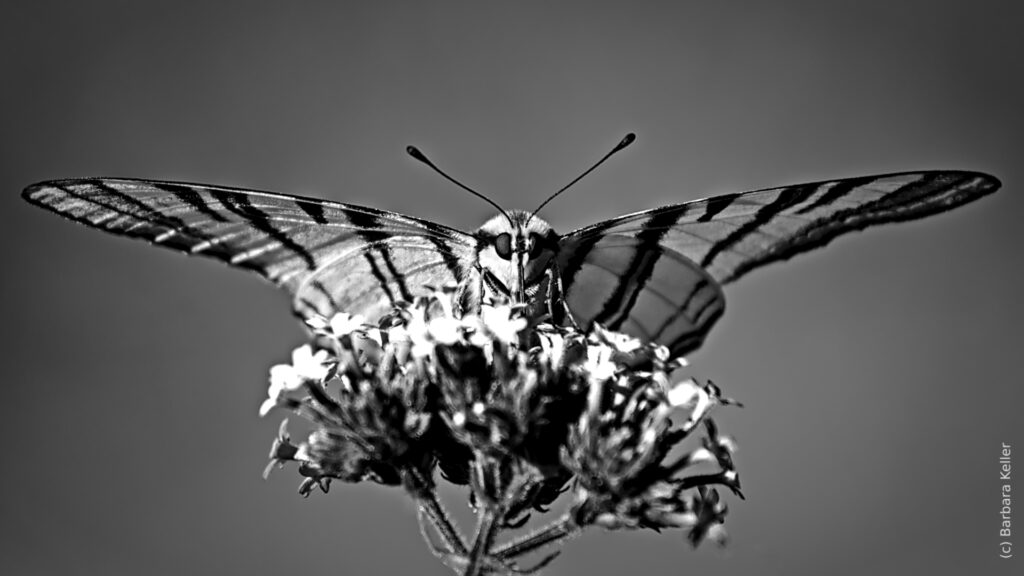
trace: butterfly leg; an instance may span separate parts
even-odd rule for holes
[[[547,279],[548,289],[547,298],[548,310],[553,324],[557,326],[565,324],[567,321],[575,330],[580,330],[580,326],[575,320],[563,296],[563,289],[560,270],[556,263],[552,263],[551,267],[547,271]]]

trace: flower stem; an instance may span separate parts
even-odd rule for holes
[[[464,555],[468,551],[461,535],[451,522],[436,496],[432,493],[430,498],[424,498],[420,500],[420,506],[425,512],[434,526],[438,531],[448,547],[455,553]]]
[[[479,576],[484,573],[485,563],[489,557],[490,550],[499,531],[506,511],[505,504],[506,488],[503,484],[500,472],[500,463],[491,461],[483,453],[476,451],[472,473],[470,480],[479,508],[478,520],[474,541],[463,576]]]
[[[416,488],[415,496],[420,507],[429,518],[450,550],[459,555],[466,555],[468,551],[467,547],[461,534],[451,521],[438,496],[435,489],[416,471],[411,471],[410,476]]]
[[[469,556],[469,561],[463,576],[479,576],[483,573],[484,561],[499,529],[501,513],[492,505],[481,506],[473,548]]]
[[[493,551],[492,555],[496,558],[501,560],[512,559],[537,550],[543,547],[570,539],[580,534],[583,528],[575,523],[571,515],[567,514],[558,520],[534,533],[504,545]]]

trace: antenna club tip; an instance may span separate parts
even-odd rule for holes
[[[408,145],[405,150],[410,156],[422,162],[426,162],[426,158],[420,150],[416,147],[412,145]]]
[[[633,143],[636,139],[636,135],[634,133],[630,132],[619,142],[614,149],[613,152],[617,152],[628,146]]]

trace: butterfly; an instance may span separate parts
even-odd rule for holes
[[[205,255],[257,273],[287,291],[298,317],[332,316],[336,312],[358,313],[372,319],[423,293],[423,286],[456,283],[461,313],[474,312],[488,298],[501,298],[549,312],[557,322],[571,322],[585,330],[596,324],[666,346],[674,357],[696,350],[725,309],[723,286],[760,267],[823,246],[841,234],[884,223],[911,220],[950,210],[998,190],[1001,182],[988,174],[964,171],[905,172],[802,184],[713,197],[624,215],[560,235],[535,213],[569,186],[565,186],[532,212],[504,209],[445,174],[411,146],[408,152],[463,188],[491,203],[501,212],[471,234],[422,219],[378,209],[311,198],[209,185],[131,179],[97,178],[46,181],[28,187],[22,195],[28,202],[91,227],[191,254]],[[634,141],[632,133],[570,185]]]

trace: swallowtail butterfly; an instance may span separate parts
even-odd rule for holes
[[[718,196],[624,215],[560,235],[534,213],[569,186],[558,191],[533,212],[506,211],[484,197],[501,212],[471,234],[399,213],[310,198],[208,185],[128,179],[95,178],[47,181],[27,187],[22,196],[29,202],[83,224],[114,234],[138,238],[185,253],[209,256],[255,272],[289,292],[297,316],[330,316],[339,311],[360,313],[371,319],[390,309],[395,302],[412,300],[426,286],[457,282],[462,311],[472,311],[488,297],[500,296],[552,312],[558,321],[571,321],[584,328],[595,323],[667,346],[674,355],[683,355],[697,348],[724,310],[722,287],[757,268],[820,247],[842,234],[878,224],[916,219],[954,208],[996,191],[1001,182],[987,174],[962,171],[922,171],[842,179]],[[411,146],[408,153],[475,195],[481,196],[445,174]],[[570,185],[634,140],[632,133]]]

